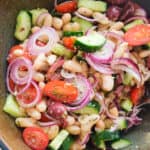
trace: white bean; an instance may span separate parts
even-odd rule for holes
[[[15,121],[16,125],[19,127],[29,127],[38,126],[36,124],[36,120],[32,118],[17,118]]]
[[[80,133],[80,127],[76,125],[70,125],[72,126],[68,126],[66,129],[70,134],[75,135],[79,135]]]
[[[75,22],[73,23],[72,24],[72,31],[79,31],[80,27],[80,24],[76,22]]]
[[[104,121],[100,119],[100,120],[97,121],[95,128],[96,131],[101,131],[105,129],[105,125]]]
[[[71,20],[71,14],[69,13],[65,13],[64,15],[63,13],[62,20],[64,24],[66,24],[70,22]]]
[[[118,117],[119,115],[118,109],[115,107],[114,107],[109,110],[112,116],[113,115],[114,117]]]
[[[72,72],[82,73],[83,69],[82,71],[82,66],[80,65],[81,64],[76,61],[70,60],[68,60],[64,62],[63,67],[64,69],[69,71]]]
[[[52,24],[53,26],[56,30],[60,30],[61,29],[63,25],[63,22],[60,18],[54,17],[53,18]]]
[[[87,17],[91,17],[93,13],[94,12],[90,9],[84,7],[80,7],[77,11],[78,11],[78,13],[82,15]]]
[[[141,51],[139,54],[140,57],[143,58],[150,56],[150,50],[143,50],[145,51]]]
[[[48,67],[47,59],[45,55],[46,54],[39,54],[36,58],[33,65],[33,68],[38,71],[38,70],[41,71],[47,71]]]
[[[45,112],[47,108],[46,102],[47,101],[43,100],[36,105],[36,109],[40,112]]]
[[[50,66],[56,61],[57,57],[58,56],[52,54],[47,57],[47,61]]]
[[[63,30],[64,31],[79,31],[80,27],[79,23],[75,22],[73,23],[68,23],[64,25]]]
[[[33,75],[33,79],[38,82],[43,82],[44,80],[44,75],[42,73],[38,72],[34,72]]]
[[[50,14],[44,19],[43,26],[46,26],[51,27],[52,25],[52,16]]]
[[[40,120],[41,118],[41,113],[34,108],[27,108],[26,111],[29,116],[36,120]]]
[[[66,119],[68,126],[72,125],[76,122],[75,121],[74,117],[68,115]]]
[[[59,126],[57,125],[52,125],[54,126],[50,126],[47,133],[49,138],[49,140],[51,140],[55,138],[57,136],[59,132]]]
[[[45,83],[43,82],[39,82],[39,86],[41,90],[42,89],[45,87]]]
[[[102,83],[101,88],[105,91],[111,91],[113,89],[114,85],[114,77],[113,77],[110,75],[103,75],[101,76],[102,80]]]
[[[40,30],[40,27],[36,26],[34,26],[31,30],[32,33],[34,33]]]
[[[112,24],[110,28],[110,30],[117,30],[117,31],[122,29],[124,25],[124,23],[122,22],[116,22]]]

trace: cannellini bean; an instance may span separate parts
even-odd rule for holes
[[[38,126],[36,124],[36,120],[32,118],[17,118],[15,121],[16,125],[19,127],[25,127],[23,128],[27,127],[29,127]]]
[[[59,126],[57,125],[52,125],[54,126],[50,126],[47,133],[49,138],[49,140],[51,140],[55,138],[57,136],[59,132]]]
[[[68,23],[63,26],[63,31],[72,31],[72,23]]]
[[[75,22],[73,23],[72,24],[72,31],[79,31],[80,27],[79,23]]]
[[[80,27],[79,23],[75,22],[73,23],[68,23],[64,25],[63,30],[64,31],[79,31]]]
[[[29,116],[36,120],[40,120],[41,118],[41,113],[34,108],[27,108],[26,111]]]
[[[124,25],[124,23],[122,22],[116,22],[112,24],[110,28],[110,30],[117,30],[117,31],[122,29]]]
[[[47,108],[47,105],[45,100],[43,100],[36,105],[36,109],[40,112],[45,112]]]
[[[119,58],[123,56],[125,56],[123,55],[127,52],[125,51],[128,51],[129,47],[128,48],[128,43],[126,42],[124,42],[120,44],[117,48],[115,52],[113,57],[115,58]]]
[[[95,19],[101,24],[105,25],[110,24],[110,22],[108,18],[107,19],[106,15],[98,12],[94,12],[96,13],[93,13],[93,18]]]
[[[41,18],[38,18],[37,25],[41,27],[44,26],[46,26],[51,27],[52,25],[52,18],[51,14],[46,13],[48,14],[39,16]]]
[[[47,59],[48,64],[51,65],[56,61],[57,57],[58,56],[52,54],[48,56]]]
[[[40,82],[44,81],[44,75],[42,73],[38,72],[34,72],[33,75],[33,79],[38,82]]]
[[[34,26],[31,30],[32,33],[34,33],[40,30],[40,27],[36,26]]]
[[[105,129],[105,125],[104,121],[100,119],[100,120],[97,121],[95,128],[96,131],[101,131]]]
[[[65,13],[64,15],[63,13],[62,20],[64,24],[66,24],[70,22],[71,20],[71,14],[69,13]]]
[[[60,18],[54,17],[53,18],[52,24],[53,26],[56,30],[60,30],[61,29],[63,25],[63,22]]]
[[[42,89],[45,87],[45,83],[43,82],[39,82],[39,86],[41,90]]]
[[[101,79],[102,83],[101,88],[105,91],[111,91],[113,89],[114,85],[114,77],[113,77],[110,75],[101,75],[101,77],[102,81]]]
[[[140,57],[143,58],[150,56],[150,50],[143,50],[145,51],[141,51],[139,54]]]
[[[91,17],[93,13],[94,12],[90,9],[84,7],[80,7],[77,11],[78,11],[78,13],[82,15],[87,17]]]
[[[63,31],[61,30],[56,30],[57,33],[60,39],[63,37]]]
[[[113,117],[118,117],[119,115],[118,109],[115,107],[114,107],[109,110],[111,115],[115,116]]]
[[[70,134],[75,135],[79,135],[80,133],[80,127],[76,125],[70,125],[72,126],[68,126],[66,129]]]
[[[45,54],[39,54],[36,58],[33,65],[33,68],[38,71],[38,70],[41,71],[46,71],[48,68],[47,58],[46,58]]]
[[[74,124],[75,122],[75,121],[74,117],[68,115],[66,119],[68,126],[70,126]]]
[[[63,67],[64,69],[69,71],[72,72],[82,73],[83,72],[82,67],[83,66],[79,65],[81,64],[76,61],[70,60],[68,60],[64,62]]]
[[[112,126],[113,122],[111,119],[106,119],[104,120],[105,124],[105,127],[108,129]]]

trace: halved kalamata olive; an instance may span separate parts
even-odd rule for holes
[[[134,15],[135,10],[134,3],[130,1],[128,1],[124,7],[123,7],[121,15],[120,20],[124,21],[124,20],[128,19]]]
[[[111,6],[110,6],[107,11],[107,16],[110,20],[115,21],[117,21],[119,18],[121,14],[121,8],[117,6],[113,6],[115,5]]]
[[[107,0],[110,4],[117,5],[121,5],[128,1],[129,0]]]

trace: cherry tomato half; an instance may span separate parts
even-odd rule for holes
[[[150,25],[142,24],[140,25],[138,25],[130,29],[125,33],[124,37],[125,41],[129,43],[129,45],[134,46],[138,46],[149,43],[150,41]]]
[[[48,145],[49,139],[48,140],[48,135],[45,133],[44,132],[41,128],[35,127],[27,127],[29,128],[25,128],[23,132],[23,138],[25,142],[31,149],[36,150],[45,150]]]
[[[64,81],[56,80],[52,81],[51,81],[46,84],[43,91],[44,95],[48,96],[54,100],[65,103],[70,103],[75,101],[78,95],[78,91],[76,87],[71,84]]]

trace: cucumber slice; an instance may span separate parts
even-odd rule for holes
[[[75,42],[75,46],[81,50],[81,51],[90,52],[94,52],[98,50],[104,45],[106,41],[105,37],[96,32],[94,32],[89,35],[80,37],[79,36]]]
[[[107,130],[103,130],[105,131],[97,132],[93,133],[92,136],[92,142],[93,140],[96,145],[100,145],[100,141],[109,141],[118,140],[120,137],[119,131],[112,131],[114,132]]]
[[[121,109],[122,107],[125,111],[130,112],[132,110],[133,104],[131,100],[130,99],[126,99],[122,101],[121,104]]]
[[[69,31],[65,31],[64,33],[63,31],[63,36],[68,36],[66,37],[73,36],[83,36],[83,32],[79,31],[77,32]]]
[[[32,17],[32,24],[35,25],[37,20],[38,16],[43,13],[48,12],[48,10],[44,8],[36,8],[38,9],[34,9],[30,10],[30,13]]]
[[[15,33],[14,34],[15,38],[21,41],[24,41],[28,36],[30,32],[31,28],[31,18],[27,11],[21,10],[18,15],[16,21],[17,22],[16,25]]]
[[[123,84],[126,85],[130,85],[133,78],[133,76],[132,75],[128,73],[124,73],[123,80]]]
[[[131,28],[137,25],[145,23],[142,21],[144,20],[136,20],[128,24],[123,27],[124,30],[127,31]]]
[[[132,144],[129,140],[125,139],[120,139],[120,140],[113,142],[111,146],[114,150],[117,150],[128,147],[129,146]]]
[[[61,146],[60,149],[61,150],[70,150],[71,145],[72,145],[75,140],[75,138],[73,136],[69,135],[64,141]]]
[[[105,12],[107,9],[107,3],[103,1],[98,0],[100,1],[90,0],[79,0],[78,3],[78,8],[83,7],[88,8],[94,11],[103,12]]]
[[[68,131],[67,131],[63,129],[63,131],[62,129],[56,137],[55,137],[49,145],[48,148],[49,146],[50,150],[58,150],[61,146],[62,144],[65,140],[69,134]]]
[[[127,128],[127,121],[124,117],[121,117],[117,118],[117,119],[115,123],[117,124],[119,130],[122,130]]]
[[[73,56],[73,52],[72,51],[67,49],[67,48],[62,45],[57,43],[52,49],[51,51],[55,54],[61,56],[63,56],[69,59],[70,58]]]
[[[6,99],[6,102],[3,108],[3,111],[7,113],[13,117],[24,117],[25,115],[25,114],[20,108],[15,98],[15,97],[10,94],[9,94]]]
[[[99,114],[100,108],[100,106],[98,102],[94,100],[90,102],[89,103],[89,104],[83,108],[79,110],[74,111],[75,113],[80,114]]]
[[[81,30],[82,32],[86,32],[88,29],[92,28],[93,24],[92,26],[92,22],[91,24],[90,22],[83,19],[77,17],[73,17],[72,21],[75,22],[79,23],[80,25]]]

